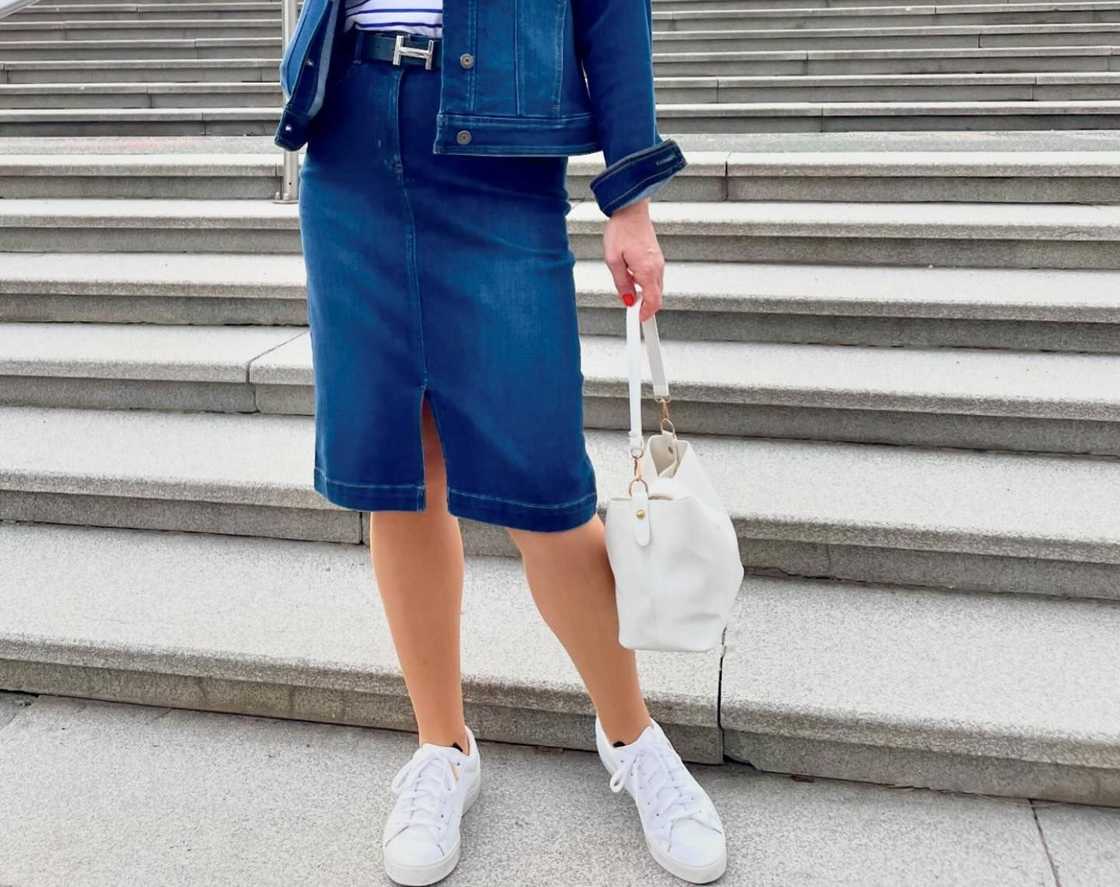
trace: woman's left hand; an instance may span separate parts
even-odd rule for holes
[[[604,246],[605,260],[612,274],[620,298],[628,307],[636,301],[635,284],[640,288],[642,301],[639,316],[643,322],[654,315],[662,306],[664,260],[649,213],[650,199],[646,198],[615,211],[607,220],[604,232]]]

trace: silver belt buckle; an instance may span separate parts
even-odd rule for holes
[[[401,56],[407,56],[425,59],[425,70],[431,70],[432,66],[435,42],[433,38],[428,38],[428,44],[426,49],[404,45],[405,34],[397,33],[395,41],[392,64],[400,66],[401,62]]]

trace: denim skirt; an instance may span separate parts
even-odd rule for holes
[[[433,153],[441,70],[377,61],[355,62],[345,55],[346,41],[338,40],[323,105],[312,122],[300,179],[299,214],[305,263],[315,391],[314,488],[329,501],[348,509],[422,511],[426,504],[421,422],[422,398],[427,396],[436,422],[447,471],[447,508],[454,515],[518,529],[554,532],[579,526],[596,514],[596,479],[583,432],[582,376],[572,253],[567,236],[566,156],[470,156]]]

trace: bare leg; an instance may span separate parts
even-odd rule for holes
[[[464,568],[463,546],[458,520],[446,510],[446,471],[438,435],[429,403],[425,397],[422,414],[426,487],[426,510],[418,513],[385,511],[370,514],[370,551],[378,586],[418,726],[420,741],[448,746],[456,741],[467,752],[461,682],[460,647],[460,617]]]
[[[608,738],[612,741],[633,742],[651,720],[641,692],[634,652],[618,644],[618,624],[613,575],[607,558],[602,520],[597,515],[583,525],[569,531],[549,532],[509,531],[522,556],[525,570],[535,602],[545,621],[560,640],[584,681]]]

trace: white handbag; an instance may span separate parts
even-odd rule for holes
[[[736,532],[692,445],[678,438],[668,413],[669,393],[655,317],[639,321],[640,299],[626,310],[626,342],[630,423],[629,445],[634,471],[625,495],[610,498],[605,517],[607,553],[615,579],[620,645],[632,649],[705,652],[719,645],[744,574]],[[654,395],[661,404],[660,432],[644,443],[641,424],[641,334],[644,330]]]

